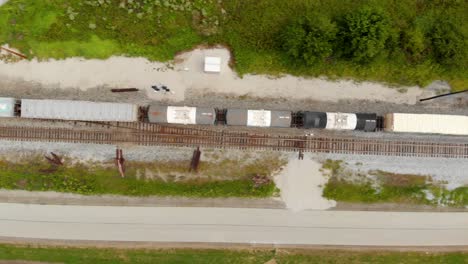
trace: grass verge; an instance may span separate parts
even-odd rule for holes
[[[270,260],[275,260],[277,264],[290,263],[371,263],[375,264],[398,263],[428,263],[466,263],[468,259],[468,253],[458,252],[450,253],[384,252],[374,251],[368,252],[364,251],[320,250],[304,250],[300,251],[276,250],[203,250],[190,249],[148,250],[104,249],[88,248],[34,247],[5,245],[0,245],[0,260],[13,260],[74,263],[92,263],[96,264],[103,263],[185,263],[208,263],[251,264],[265,263]]]
[[[245,164],[238,160],[221,160],[222,167],[218,162],[202,162],[198,173],[188,172],[190,161],[182,162],[154,162],[150,163],[138,162],[127,162],[126,178],[121,178],[114,163],[89,164],[65,162],[65,166],[55,166],[48,163],[39,157],[33,157],[17,162],[0,161],[0,188],[9,189],[16,189],[32,191],[52,191],[74,193],[89,195],[109,194],[135,196],[148,196],[152,195],[161,196],[212,197],[268,197],[277,195],[278,191],[272,180],[256,185],[252,178],[257,175],[268,177],[281,166],[281,162],[274,163],[273,159],[258,160]]]
[[[324,189],[323,196],[336,201],[349,202],[374,203],[402,203],[441,206],[463,207],[468,206],[468,187],[459,187],[449,191],[440,184],[432,182],[430,178],[418,175],[404,174],[397,174],[381,171],[371,171],[364,175],[353,175],[344,168],[341,161],[328,160],[323,164],[323,168],[329,171],[331,177]],[[349,180],[360,176],[360,180]]]

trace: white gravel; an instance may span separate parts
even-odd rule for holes
[[[41,154],[41,155],[53,152],[61,156],[66,156],[83,161],[107,161],[115,158],[115,151],[117,146],[112,145],[90,144],[81,144],[57,142],[36,142],[14,141],[0,140],[0,155],[4,158],[13,159],[22,155]],[[189,148],[150,147],[140,146],[134,146],[120,145],[123,150],[125,160],[143,161],[166,160],[187,160],[192,157],[193,149]]]

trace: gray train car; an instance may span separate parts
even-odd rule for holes
[[[259,110],[232,109],[228,109],[226,115],[226,124],[232,126],[239,126],[262,127],[291,127],[292,118],[290,111],[281,111]]]
[[[134,122],[138,121],[138,106],[131,104],[121,103],[96,102],[65,100],[47,100],[21,99],[21,118],[49,119],[71,120],[94,121],[105,121],[109,122],[113,121],[120,122]]]
[[[148,121],[151,123],[161,123],[180,124],[184,124],[211,125],[215,124],[216,118],[216,114],[214,108],[187,107],[150,105],[148,111]]]
[[[12,98],[6,98],[0,97],[0,117],[15,117],[15,109],[16,99]]]

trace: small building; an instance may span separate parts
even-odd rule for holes
[[[0,117],[14,117],[15,115],[15,109],[16,99],[12,98],[1,98],[0,96]]]
[[[205,57],[204,70],[205,72],[212,73],[220,73],[221,71],[221,58],[219,57]]]

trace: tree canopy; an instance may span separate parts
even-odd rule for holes
[[[344,16],[344,22],[341,29],[342,41],[344,55],[355,61],[362,62],[368,62],[384,50],[386,41],[390,34],[390,26],[387,15],[383,11],[365,6],[355,11]]]
[[[285,28],[281,38],[282,42],[282,46],[286,53],[296,59],[300,59],[309,64],[322,60],[332,55],[334,42],[336,38],[337,28],[336,24],[332,22],[327,18],[316,14],[297,19]]]
[[[465,36],[463,31],[459,30],[457,26],[454,25],[455,21],[451,21],[450,19],[444,19],[435,24],[431,33],[431,39],[433,47],[434,56],[437,62],[447,65],[456,65],[466,63],[467,55],[467,37]]]

